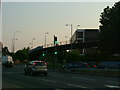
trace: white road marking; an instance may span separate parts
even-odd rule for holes
[[[55,90],[63,90],[65,89],[60,89],[56,88]]]
[[[79,85],[67,84],[67,85],[77,87],[82,88],[86,88],[88,87],[79,86]]]
[[[95,79],[83,78],[77,77],[73,77],[71,78],[77,79],[88,80],[95,80]]]
[[[107,87],[112,88],[120,88],[119,86],[108,85],[104,85]]]
[[[49,82],[55,83],[56,81],[44,79],[37,79],[39,80],[43,80]]]

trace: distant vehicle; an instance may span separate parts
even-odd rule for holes
[[[47,65],[48,64],[44,61],[38,61],[34,60],[36,61],[30,61],[25,65],[24,70],[25,75],[26,74],[30,74],[31,76],[37,74],[44,74],[46,76],[48,72]]]
[[[97,68],[97,63],[95,62],[87,62],[87,63],[90,69],[91,68]]]
[[[2,65],[6,67],[13,67],[14,63],[13,58],[11,56],[7,55],[3,55],[2,58]]]
[[[87,63],[83,62],[74,62],[70,63],[63,65],[63,69],[71,69],[84,68],[88,68],[89,67]]]
[[[120,69],[120,60],[119,62],[115,61],[106,61],[99,63],[97,66],[98,69]]]

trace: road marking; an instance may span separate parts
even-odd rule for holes
[[[76,77],[72,77],[72,78],[77,79],[88,80],[95,80],[95,79],[83,78]]]
[[[43,80],[49,82],[55,83],[56,81],[44,79],[37,79],[39,80]]]
[[[88,87],[79,86],[79,85],[67,84],[67,85],[77,87],[82,88],[86,88]]]
[[[57,88],[54,90],[63,90],[65,89],[61,89]]]
[[[112,88],[120,88],[119,86],[108,85],[104,85],[107,87]]]

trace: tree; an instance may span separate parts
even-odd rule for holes
[[[2,47],[2,54],[5,55],[9,55],[10,53],[8,49],[8,47],[4,47],[3,49]]]
[[[110,9],[108,5],[101,14],[100,17],[101,15],[100,21],[101,25],[100,26],[100,30],[99,41],[100,39],[99,47],[102,53],[109,54],[120,53],[120,1],[116,3],[115,3],[113,7],[111,8]]]
[[[66,62],[73,62],[80,61],[80,58],[79,51],[75,50],[72,50],[72,52],[67,52],[65,58]]]
[[[14,60],[28,60],[29,56],[29,54],[30,48],[28,47],[29,48],[25,48],[21,50],[19,50],[15,53],[13,57],[14,57]]]

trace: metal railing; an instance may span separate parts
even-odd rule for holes
[[[58,47],[60,45],[65,45],[70,44],[70,40],[66,41],[62,41],[57,43]],[[48,43],[50,44],[46,44],[46,48],[50,47],[54,47],[54,43]],[[43,48],[45,48],[45,45],[43,45]]]

